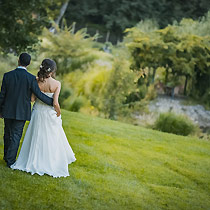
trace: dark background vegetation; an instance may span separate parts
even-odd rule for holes
[[[112,42],[114,45],[118,41],[122,41],[123,37],[123,33],[126,28],[132,27],[142,20],[148,19],[152,19],[156,21],[161,28],[165,28],[168,24],[172,24],[175,20],[179,22],[182,18],[188,18],[197,19],[203,16],[210,9],[210,4],[208,0],[180,0],[176,1],[158,0],[109,0],[105,1],[101,0],[92,0],[88,1],[84,0],[76,1],[78,0],[71,0],[68,7],[64,17],[65,17],[69,25],[76,21],[76,29],[87,27],[89,33],[92,35],[97,32],[98,32],[102,35],[99,41],[106,42],[107,33],[110,33],[108,41]]]
[[[5,0],[0,0],[0,7],[1,10],[0,15],[0,44],[5,52],[12,52],[11,48],[16,51],[20,51],[26,48],[32,48],[30,47],[38,41],[36,35],[41,34],[41,29],[46,26],[50,27],[50,22],[57,19],[60,10],[63,4],[68,3],[68,5],[62,18],[66,19],[68,25],[70,25],[74,22],[76,22],[76,30],[83,28],[87,28],[88,34],[94,35],[97,31],[101,36],[98,40],[102,42],[109,41],[115,44],[123,39],[123,33],[125,29],[135,26],[140,21],[147,19],[152,19],[156,21],[160,28],[163,28],[175,21],[179,21],[183,18],[187,18],[198,19],[206,14],[210,7],[209,0],[181,0],[177,1],[157,0],[130,0],[109,0],[105,1],[101,0],[79,0],[81,1],[73,0],[68,1],[62,0],[45,0],[17,1],[13,0],[9,1]]]

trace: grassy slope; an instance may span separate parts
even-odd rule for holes
[[[5,167],[3,160],[3,142],[1,137],[0,144],[0,209],[101,209],[169,209],[210,209],[210,142],[193,138],[183,137],[159,132],[113,121],[97,118],[93,118],[80,114],[63,111],[63,125],[69,141],[76,155],[77,161],[69,166],[71,177],[55,179],[46,175],[41,177],[37,175],[32,175],[19,171],[14,171]],[[3,122],[1,121],[0,133],[2,137],[3,127]]]

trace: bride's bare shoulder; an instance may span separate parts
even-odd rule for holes
[[[52,86],[54,90],[55,88],[55,90],[59,87],[61,87],[61,82],[52,78],[51,83],[51,88]]]
[[[61,82],[57,80],[53,79],[54,83],[56,86],[60,86],[61,84]]]

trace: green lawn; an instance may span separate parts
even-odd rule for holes
[[[3,139],[0,140],[0,209],[6,210],[9,209],[48,209],[52,210],[57,209],[97,209],[101,210],[106,209],[120,210],[135,209],[146,209],[150,210],[155,209],[182,209],[187,210],[210,209],[210,142],[205,140],[174,135],[108,120],[88,116],[81,114],[63,111],[62,114],[64,128],[72,148],[76,155],[77,161],[69,166],[70,177],[64,178],[54,178],[47,176],[31,175],[21,171],[14,171],[5,167],[3,159]],[[1,119],[0,135],[3,136],[3,122]]]

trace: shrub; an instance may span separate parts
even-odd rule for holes
[[[96,39],[96,35],[92,37],[87,34],[86,29],[81,29],[74,33],[71,25],[71,27],[62,29],[56,28],[56,34],[51,33],[49,30],[45,29],[43,32],[41,48],[41,52],[43,52],[45,56],[49,57],[55,60],[58,68],[57,73],[63,75],[78,69],[86,71],[88,65],[93,63],[97,60],[101,58],[110,57],[110,55],[104,52],[103,52],[93,46],[96,46],[94,40]]]
[[[77,96],[73,95],[69,97],[63,102],[63,108],[67,110],[75,112],[79,112],[81,108],[88,104],[88,103],[87,99],[83,96]]]
[[[59,101],[61,108],[64,108],[64,104],[66,99],[73,94],[73,90],[70,88],[64,85],[62,85],[61,91],[59,97]]]
[[[173,113],[169,112],[170,113],[164,113],[160,114],[154,125],[154,129],[159,130],[163,132],[174,133],[174,134],[186,136],[195,132],[196,128],[196,127],[190,119],[185,116],[181,115],[177,115]]]
[[[111,74],[110,72],[109,78],[104,89],[104,93],[101,105],[99,108],[104,113],[106,117],[112,119],[116,119],[119,115],[121,110],[125,107],[125,103],[128,95],[129,95],[136,89],[136,85],[134,81],[135,79],[135,73],[129,69],[130,64],[128,61],[119,56],[119,57],[114,59]]]

